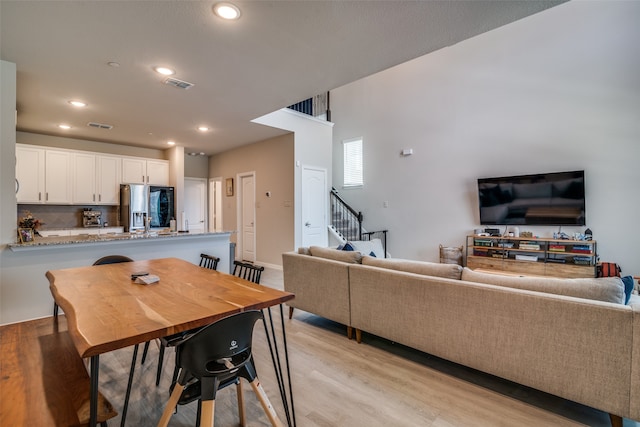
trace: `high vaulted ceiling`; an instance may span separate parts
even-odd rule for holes
[[[251,120],[289,105],[557,5],[563,1],[461,1],[350,1],[276,0],[234,1],[243,14],[237,21],[224,21],[212,13],[213,1],[105,1],[0,0],[0,58],[17,64],[17,92],[18,130],[152,148],[165,149],[170,138],[190,151],[212,154],[285,133],[280,130],[252,123]],[[156,65],[176,69],[174,78],[195,84],[186,90],[162,84],[165,78],[152,70]],[[88,102],[88,107],[79,109],[67,104],[72,98]],[[88,127],[88,122],[113,125],[111,130]],[[63,131],[56,126],[61,123],[72,125],[71,129]],[[195,129],[202,124],[212,129],[203,133]],[[108,62],[118,62],[118,67],[109,66]]]

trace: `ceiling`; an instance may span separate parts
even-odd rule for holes
[[[243,14],[237,21],[225,21],[211,13],[214,1],[100,1],[0,0],[0,58],[17,64],[17,129],[23,131],[166,150],[168,140],[173,140],[188,152],[202,152],[210,155],[287,132],[252,123],[253,119],[287,106],[554,6],[563,1],[400,1],[348,1],[276,0],[234,1]],[[177,71],[173,78],[193,83],[195,87],[185,90],[163,84],[165,77],[154,72],[154,66],[167,66]],[[89,106],[77,109],[67,103],[73,99],[84,100]],[[111,130],[88,127],[89,122],[113,125]],[[210,131],[200,132],[195,128],[200,125],[210,126]],[[59,123],[71,124],[71,130],[58,129]],[[109,66],[108,62],[118,62],[118,67]]]

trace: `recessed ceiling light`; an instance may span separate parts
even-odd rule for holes
[[[216,3],[213,7],[213,12],[221,18],[228,20],[235,20],[239,18],[241,14],[240,9],[236,5],[226,2]]]
[[[175,74],[175,71],[169,68],[165,67],[155,67],[154,70],[160,74],[165,75],[171,75]]]
[[[199,155],[203,156],[206,154],[204,152],[200,152]]]
[[[110,67],[114,67],[115,68],[120,67],[120,64],[119,63],[114,61],[111,61],[106,64],[110,66]]]
[[[75,100],[71,100],[67,102],[73,106],[78,107],[86,107],[87,105],[86,103],[81,101]]]
[[[66,124],[59,124],[58,127],[65,130],[71,129],[71,126]]]
[[[199,126],[197,129],[202,132],[205,132],[210,130],[210,128],[206,126]]]
[[[174,141],[168,141],[167,143],[168,145],[172,145],[172,146],[176,144],[176,142]]]

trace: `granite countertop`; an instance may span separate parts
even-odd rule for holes
[[[87,235],[87,234],[68,236],[58,236],[46,237],[36,236],[33,241],[24,243],[14,243],[7,246],[13,250],[16,249],[62,245],[82,244],[108,242],[128,240],[128,241],[135,240],[160,239],[203,236],[210,236],[233,233],[229,231],[215,232],[175,232],[160,230],[153,230],[149,232],[142,232],[110,233],[95,235]]]

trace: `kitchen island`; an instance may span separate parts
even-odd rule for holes
[[[2,285],[4,294],[12,305],[3,304],[1,313],[0,324],[18,322],[52,315],[53,301],[45,275],[47,271],[89,265],[103,256],[116,254],[127,256],[135,260],[142,260],[171,257],[180,258],[195,264],[199,263],[201,253],[206,253],[220,258],[219,271],[228,272],[234,257],[232,253],[234,246],[230,242],[231,232],[187,233],[154,231],[147,233],[110,233],[106,234],[47,237],[37,237],[31,242],[10,244],[4,249],[2,271]]]

